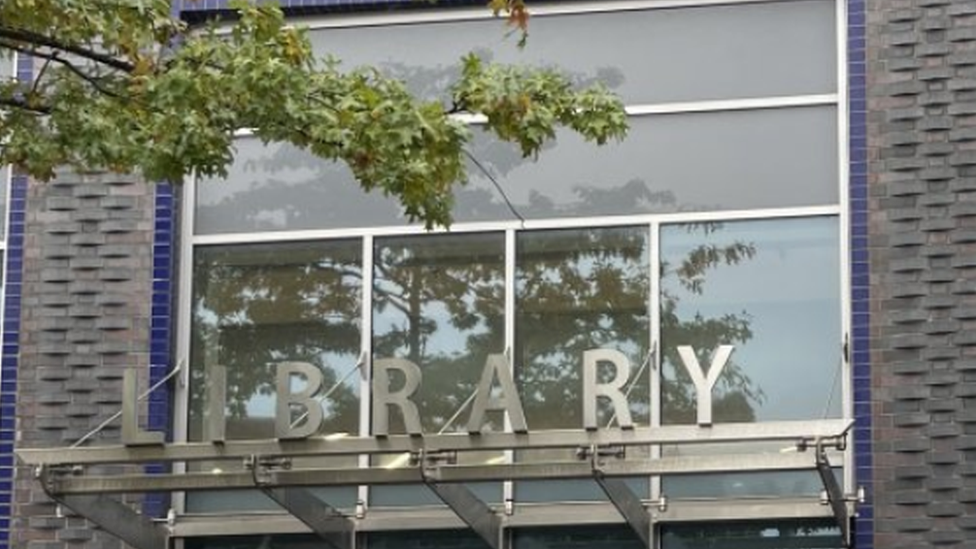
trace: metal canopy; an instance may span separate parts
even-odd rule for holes
[[[845,434],[854,423],[851,419],[722,424],[705,427],[681,425],[627,429],[581,430],[552,430],[522,433],[487,433],[472,435],[457,433],[418,436],[394,435],[380,438],[315,436],[302,440],[271,440],[177,443],[152,446],[106,446],[69,448],[19,449],[15,452],[24,463],[32,465],[53,464],[152,463],[233,459],[244,460],[253,456],[276,457],[327,456],[392,453],[526,449],[571,448],[596,446],[674,445],[734,442],[748,442],[829,438]]]
[[[621,478],[628,477],[753,471],[818,470],[831,507],[847,544],[850,532],[846,499],[831,469],[825,446],[843,447],[843,438],[853,423],[849,419],[748,424],[728,424],[703,427],[674,426],[618,430],[434,435],[334,439],[320,437],[299,441],[234,441],[156,446],[104,447],[17,451],[21,460],[39,468],[46,493],[137,549],[166,549],[167,531],[105,495],[124,493],[259,489],[328,543],[332,549],[354,549],[357,519],[345,516],[310,492],[311,487],[406,484],[425,484],[466,524],[494,549],[504,548],[503,530],[511,519],[477,498],[463,483],[512,480],[594,478],[614,507],[649,549],[654,547],[653,532],[654,515]],[[670,456],[652,459],[626,460],[626,447],[719,442],[779,441],[789,441],[801,450],[816,444],[815,456],[797,452],[735,455]],[[152,475],[85,475],[85,465],[108,463],[175,462],[234,459],[243,456],[250,470],[198,472]],[[580,461],[455,465],[457,453],[490,449],[521,450],[568,447],[577,451]],[[338,469],[291,468],[292,457],[402,453],[413,456],[413,464],[403,467],[369,467]]]

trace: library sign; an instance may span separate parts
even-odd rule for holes
[[[324,419],[322,407],[316,397],[324,378],[317,366],[304,362],[282,362],[276,366],[276,397],[275,434],[278,439],[287,440],[305,439],[318,432]],[[422,369],[416,364],[403,358],[386,358],[374,361],[372,368],[372,433],[378,437],[389,436],[390,409],[397,408],[403,419],[407,435],[423,435],[418,406],[411,399],[422,382]],[[612,404],[620,429],[634,428],[624,388],[631,374],[631,362],[622,352],[610,349],[594,349],[583,352],[582,405],[583,427],[588,430],[597,430],[597,403],[599,398],[606,398]],[[468,418],[467,429],[469,434],[481,433],[487,411],[505,411],[515,433],[528,432],[524,411],[505,355],[494,354],[487,357]],[[680,346],[676,349],[695,389],[697,404],[697,422],[699,426],[712,425],[712,390],[725,367],[734,349],[730,344],[716,348],[707,371],[702,368],[692,346]],[[223,442],[225,430],[226,369],[215,365],[208,373],[208,391],[205,432],[208,441]],[[127,445],[163,444],[163,433],[143,431],[138,427],[137,386],[135,377],[127,374],[123,399],[123,443]],[[600,382],[597,375],[599,363],[612,364],[614,373],[611,379]],[[293,378],[305,378],[305,388],[293,393],[292,384]],[[390,374],[397,371],[404,381],[400,387],[393,389]],[[303,422],[292,422],[292,412],[296,407],[302,410]]]

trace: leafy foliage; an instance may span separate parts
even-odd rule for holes
[[[398,197],[407,215],[430,226],[449,224],[453,184],[465,181],[464,147],[471,137],[465,125],[450,115],[463,111],[488,117],[488,127],[501,138],[518,144],[526,157],[536,155],[558,125],[570,127],[597,144],[624,137],[628,126],[621,102],[600,85],[577,91],[567,78],[550,70],[533,70],[483,64],[473,56],[465,58],[463,74],[451,89],[453,109],[438,101],[417,100],[400,81],[368,68],[344,73],[336,60],[315,58],[305,29],[289,27],[280,8],[238,0],[232,3],[238,17],[227,27],[192,28],[173,16],[170,0],[0,0],[0,56],[16,52],[37,57],[40,66],[33,84],[0,78],[0,162],[13,163],[39,179],[52,178],[56,167],[140,173],[151,180],[181,181],[184,175],[223,176],[232,158],[234,132],[248,128],[264,141],[288,142],[322,157],[347,163],[364,189]],[[523,1],[501,0],[489,6],[525,34],[528,14]]]

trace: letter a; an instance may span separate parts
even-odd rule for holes
[[[471,435],[480,433],[487,410],[503,410],[507,411],[513,431],[523,433],[528,431],[524,414],[505,355],[499,354],[492,354],[487,357],[481,380],[478,386],[476,396],[468,422],[468,431]],[[497,378],[501,387],[501,395],[497,397],[491,396],[495,378]]]

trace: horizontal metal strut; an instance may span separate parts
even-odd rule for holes
[[[814,470],[815,465],[811,456],[803,453],[683,456],[609,462],[601,465],[600,472],[606,478],[636,476],[669,475],[754,471]],[[216,470],[211,473],[200,472],[180,474],[148,475],[77,476],[61,477],[52,480],[52,490],[62,494],[153,492],[254,489],[255,483],[249,471],[231,472]],[[433,482],[487,482],[491,481],[589,478],[594,474],[589,462],[555,462],[551,463],[521,463],[486,465],[444,465],[426,472],[426,480]],[[416,467],[393,468],[371,467],[372,468],[275,470],[266,472],[265,485],[278,487],[301,486],[307,487],[324,486],[390,485],[424,483],[425,478]]]
[[[326,456],[419,452],[470,451],[618,446],[677,445],[709,443],[817,439],[840,436],[847,432],[854,423],[851,419],[725,424],[718,424],[704,428],[694,425],[639,427],[634,429],[572,430],[557,430],[522,433],[488,433],[473,435],[458,433],[419,436],[395,435],[380,438],[358,437],[337,438],[324,436],[292,441],[284,440],[228,441],[218,445],[210,442],[178,443],[156,446],[103,446],[83,448],[23,449],[15,450],[21,461],[29,465],[130,463],[200,461],[227,459],[243,460],[252,456],[273,457]]]

